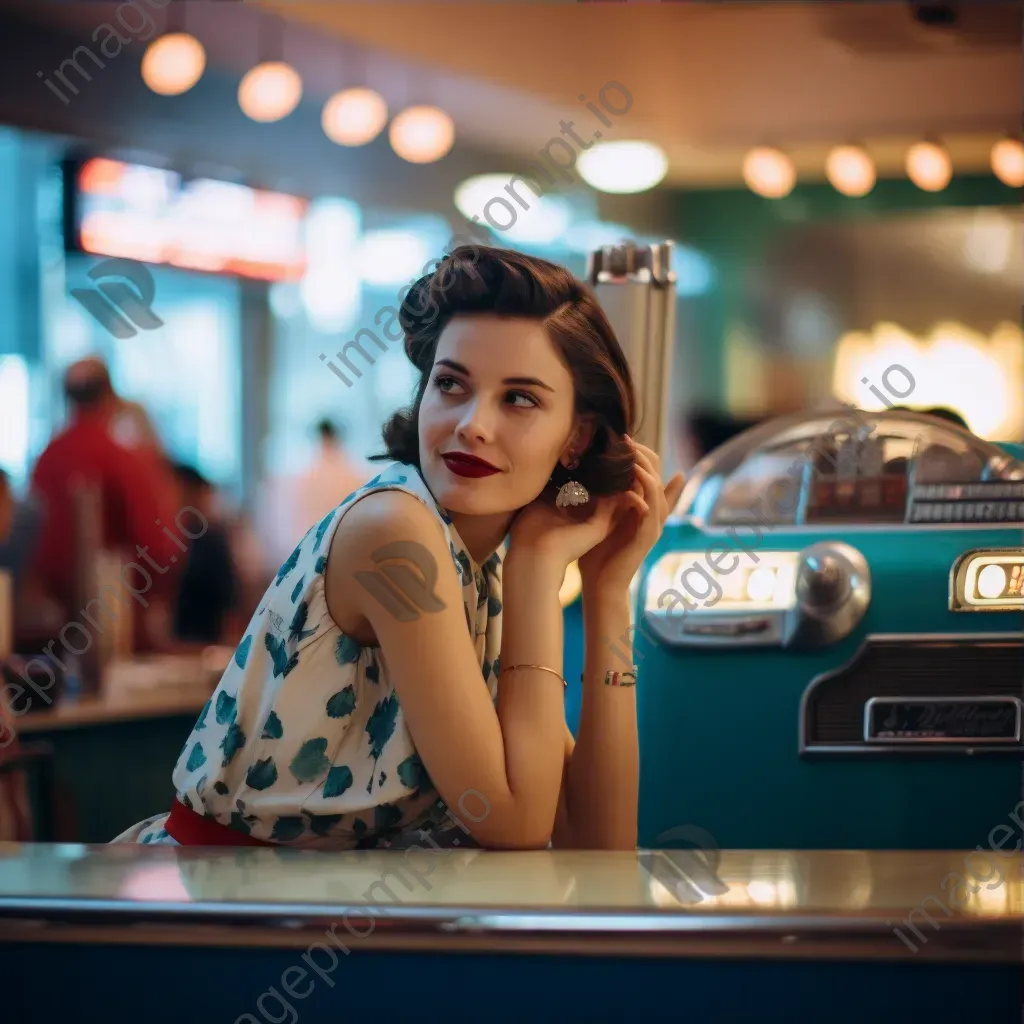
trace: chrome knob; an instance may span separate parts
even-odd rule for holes
[[[835,541],[823,541],[812,545],[802,553],[796,581],[796,602],[784,646],[819,647],[834,643],[850,635],[862,620],[870,601],[870,571],[864,556],[850,545]]]
[[[828,554],[812,554],[805,559],[798,580],[797,589],[800,605],[822,611],[837,607],[848,597],[851,587],[850,577],[845,567],[835,556]]]

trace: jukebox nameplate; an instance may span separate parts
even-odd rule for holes
[[[878,697],[870,699],[865,705],[864,738],[867,743],[1019,743],[1021,738],[1022,701],[1018,698],[1006,696],[983,697]]]

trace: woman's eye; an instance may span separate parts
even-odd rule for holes
[[[453,386],[461,386],[459,381],[453,377],[445,375],[439,375],[433,379],[435,386],[443,393],[451,393],[450,390]]]
[[[526,404],[516,404],[515,408],[523,408],[538,407],[539,403],[530,393],[521,391],[509,392],[508,398],[513,399],[513,404],[515,404],[514,400],[519,399],[524,399]]]

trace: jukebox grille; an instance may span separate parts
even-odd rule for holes
[[[1024,654],[1020,640],[950,639],[939,640],[899,640],[869,639],[850,664],[811,683],[803,703],[805,746],[864,744],[865,705],[873,698],[896,697],[917,698],[1024,697]]]

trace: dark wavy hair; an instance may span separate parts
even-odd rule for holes
[[[552,481],[558,486],[571,476],[595,495],[610,495],[629,489],[633,480],[634,457],[623,436],[635,430],[636,396],[629,367],[605,313],[590,290],[562,266],[511,250],[481,246],[458,246],[440,262],[436,270],[413,283],[399,310],[399,320],[405,335],[405,353],[421,374],[412,406],[394,414],[382,429],[386,452],[370,458],[394,460],[420,467],[418,417],[441,333],[452,317],[486,314],[539,320],[573,376],[576,413],[594,418],[595,434],[570,475],[558,464]]]

